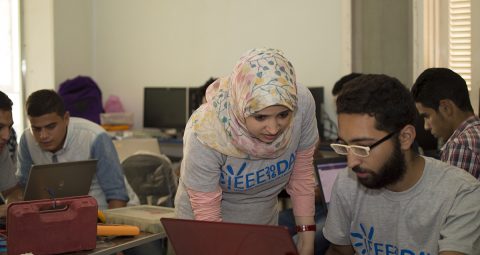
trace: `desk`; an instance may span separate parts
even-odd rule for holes
[[[131,248],[135,247],[166,237],[165,232],[159,233],[151,233],[141,232],[138,236],[130,237],[116,237],[107,241],[98,241],[95,249],[87,251],[76,252],[70,254],[79,255],[109,255]]]
[[[118,154],[120,161],[121,162],[127,158],[127,157],[132,155],[138,152],[145,152],[157,154],[161,153],[160,149],[159,144],[156,138],[127,138],[119,140],[113,140],[113,143]]]
[[[177,162],[181,160],[183,156],[183,141],[179,139],[158,139],[160,149],[161,153],[162,153],[168,156],[172,161],[173,162]]]
[[[133,137],[126,138],[113,140],[114,145],[119,157],[121,162],[129,156],[141,151],[154,153],[158,154],[160,153],[165,155],[170,158],[172,162],[176,162],[180,161],[183,156],[183,142],[181,139],[171,138],[142,137],[139,138]]]

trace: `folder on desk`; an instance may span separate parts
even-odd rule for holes
[[[174,217],[175,213],[173,208],[157,206],[145,205],[139,205],[137,206],[132,206],[112,209],[108,209],[103,211],[105,215],[107,224],[123,224],[137,226],[139,227],[140,231],[152,233],[164,233],[164,230],[159,220],[164,217]]]

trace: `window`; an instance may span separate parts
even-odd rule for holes
[[[471,71],[472,67],[471,63],[471,4],[470,0],[449,0],[449,4],[448,8],[449,12],[449,51],[448,58],[449,56],[448,64],[449,68],[461,75],[465,79],[470,91],[471,89]]]
[[[414,31],[415,41],[414,57],[415,61],[414,80],[425,69],[431,67],[447,67],[453,70],[462,76],[471,90],[472,71],[471,44],[471,0],[450,0],[446,1],[438,0],[433,0],[429,1],[414,1]]]

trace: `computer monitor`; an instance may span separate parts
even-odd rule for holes
[[[318,158],[314,159],[315,177],[318,185],[322,191],[322,195],[321,199],[327,206],[330,201],[332,191],[334,183],[339,172],[347,167],[347,158],[344,156],[337,156],[335,157]]]
[[[201,87],[190,87],[188,88],[189,100],[189,116],[202,104],[202,100],[203,96],[202,92]]]
[[[189,116],[188,111],[189,107],[188,92],[187,88],[157,87],[144,87],[144,118],[143,125],[148,128],[171,129],[175,129],[178,131],[182,131],[185,127]]]
[[[312,94],[315,101],[316,110],[316,114],[317,126],[319,134],[321,141],[323,141],[325,137],[324,134],[324,125],[322,115],[324,99],[324,88],[322,87],[309,87],[309,89]]]

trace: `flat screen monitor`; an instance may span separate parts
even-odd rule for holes
[[[347,167],[347,158],[343,156],[337,156],[339,157],[318,158],[314,160],[315,176],[317,182],[322,192],[322,201],[326,204],[330,203],[331,194],[333,187],[333,185],[339,172]]]
[[[144,119],[143,126],[149,128],[169,129],[184,130],[188,117],[188,99],[187,88],[157,87],[145,87],[144,92]]]
[[[188,87],[189,101],[189,117],[202,103],[202,99],[203,95],[200,87],[190,87],[189,89]]]
[[[309,89],[312,94],[315,101],[316,109],[316,114],[317,126],[319,133],[319,134],[321,141],[324,141],[325,137],[324,130],[323,116],[322,115],[324,99],[324,88],[322,87],[309,87]]]

